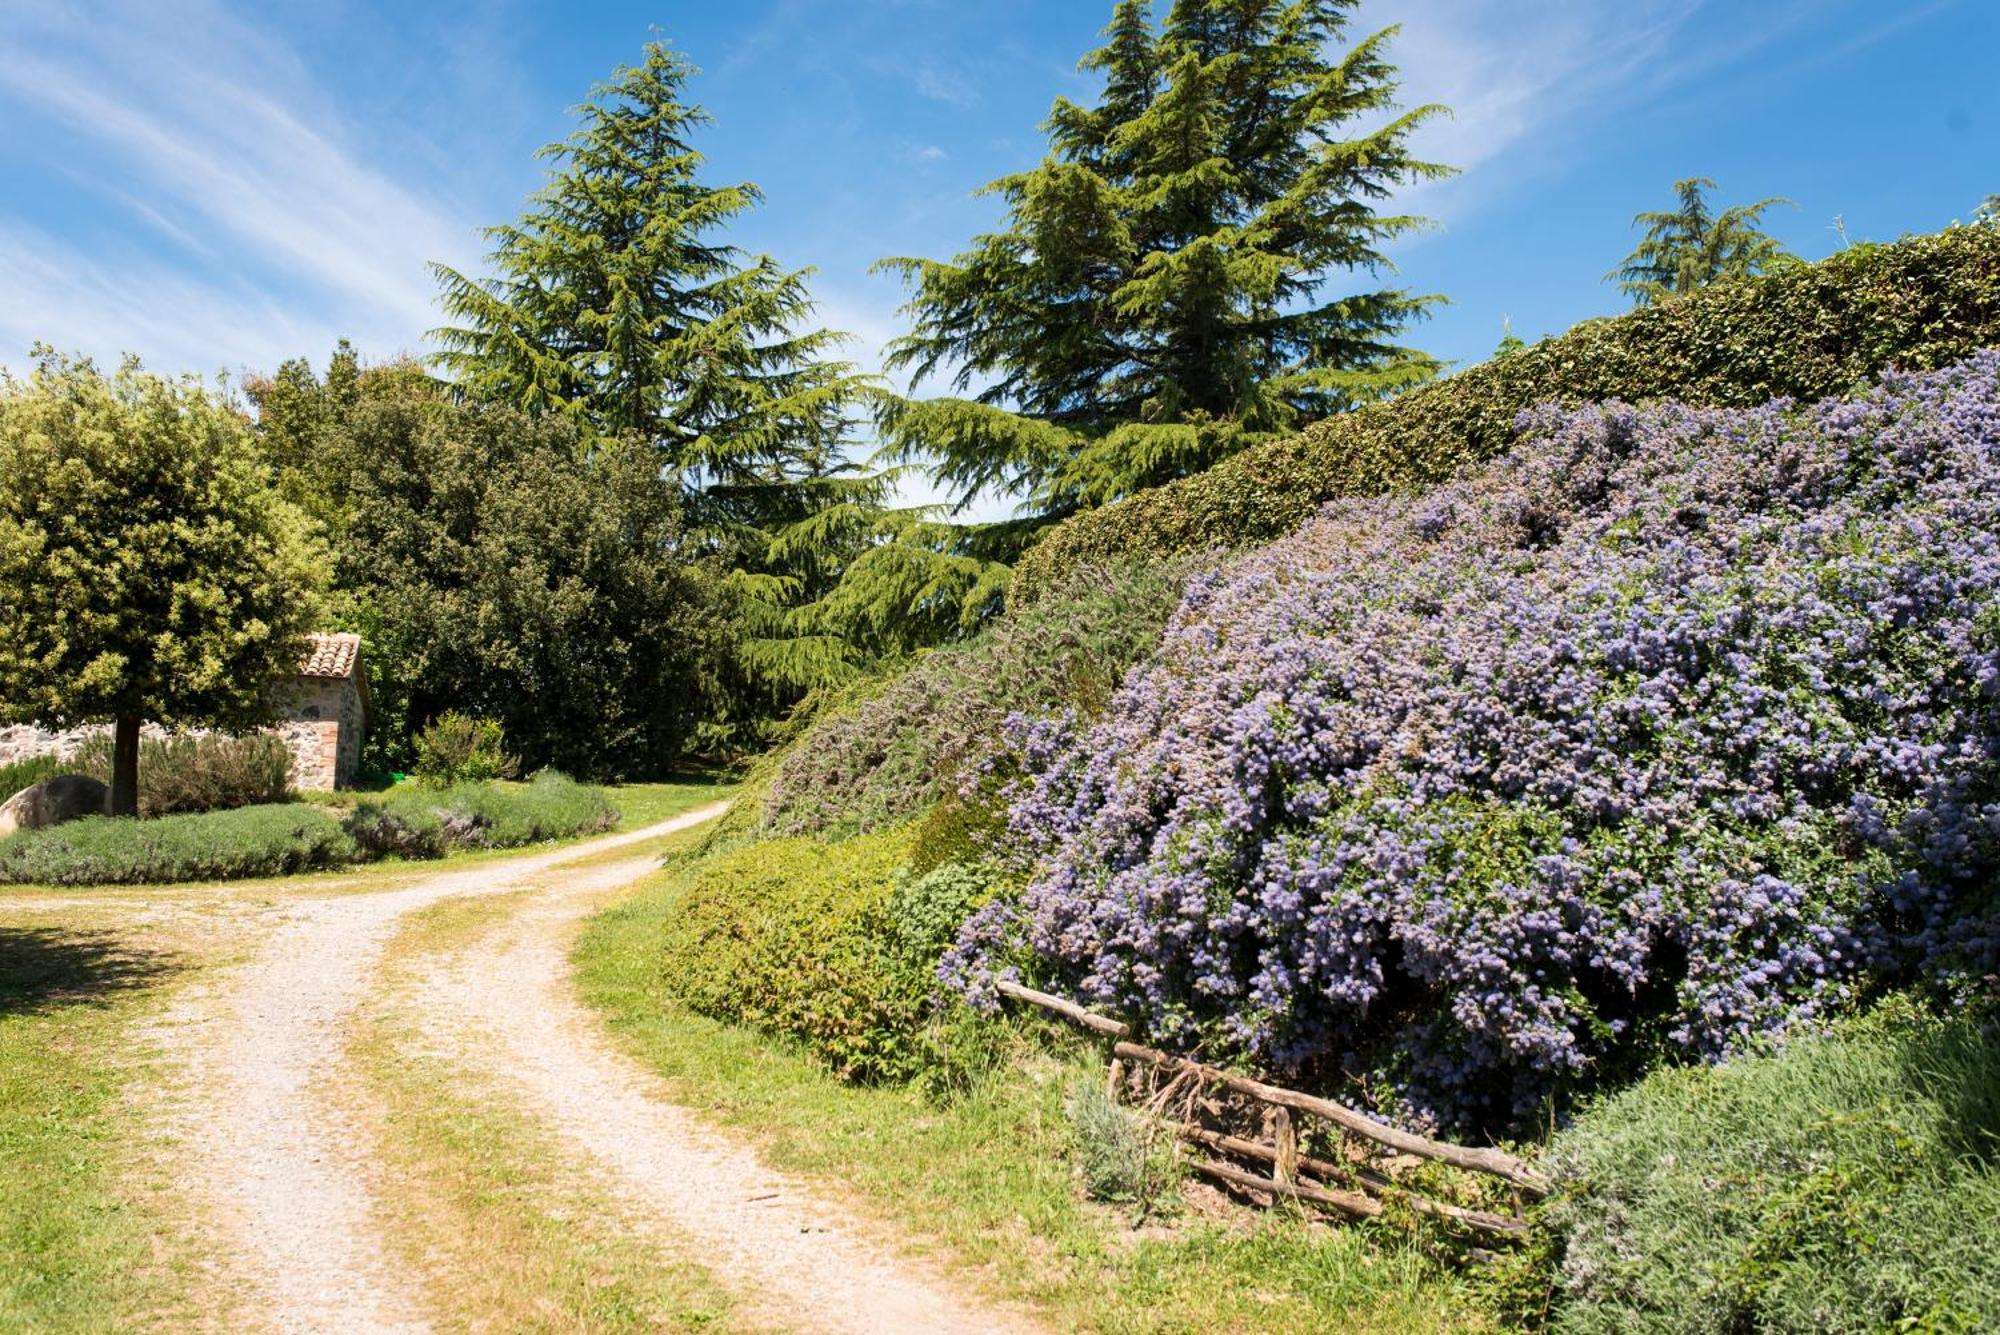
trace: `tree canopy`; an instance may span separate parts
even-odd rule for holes
[[[142,722],[240,731],[273,718],[318,614],[324,560],[302,513],[274,490],[269,465],[245,415],[195,380],[163,380],[129,361],[108,378],[90,363],[38,349],[39,364],[25,381],[0,373],[0,716],[59,727],[110,720],[115,726],[112,812],[136,813],[138,737]]]
[[[1673,210],[1640,212],[1633,222],[1646,228],[1645,238],[1621,266],[1605,278],[1618,280],[1622,289],[1640,307],[1695,290],[1714,281],[1750,277],[1794,258],[1778,241],[1761,230],[1758,224],[1769,207],[1792,202],[1779,196],[1714,212],[1706,195],[1717,188],[1714,180],[1699,176],[1674,183],[1677,205]]]
[[[620,69],[576,111],[577,129],[542,151],[552,173],[518,221],[489,229],[491,278],[476,278],[436,265],[449,325],[436,331],[439,364],[463,395],[537,415],[566,416],[589,435],[640,438],[686,483],[688,522],[706,549],[722,557],[741,616],[735,668],[746,692],[772,706],[845,674],[856,655],[848,640],[821,627],[810,607],[837,584],[848,560],[873,541],[888,481],[865,473],[849,458],[849,436],[864,413],[871,385],[836,355],[844,336],[813,326],[808,271],[784,269],[768,256],[748,256],[719,234],[762,198],[754,184],[707,185],[692,137],[710,118],[682,96],[693,66],[678,52],[654,42],[639,65]]]
[[[882,262],[910,284],[913,330],[891,347],[891,365],[921,380],[942,374],[961,397],[891,402],[882,415],[888,460],[923,463],[962,506],[984,491],[1018,497],[1032,516],[1057,516],[1195,471],[1248,444],[1430,378],[1439,363],[1401,342],[1405,329],[1439,299],[1369,282],[1392,269],[1385,248],[1425,220],[1379,207],[1400,187],[1448,174],[1411,151],[1412,133],[1444,109],[1429,105],[1397,113],[1389,28],[1345,47],[1352,0],[1175,0],[1158,22],[1146,0],[1121,0],[1102,46],[1081,62],[1103,82],[1094,107],[1058,99],[1046,124],[1051,152],[1041,164],[988,186],[1007,205],[1006,225],[949,262],[905,257]]]
[[[456,401],[413,362],[361,369],[338,352],[323,380],[301,361],[254,385],[262,431],[282,456],[286,440],[298,443],[283,478],[337,538],[335,616],[369,643],[370,688],[376,714],[370,757],[381,768],[407,768],[413,734],[450,709],[498,721],[527,769],[553,766],[584,777],[651,775],[670,771],[716,712],[720,591],[710,558],[684,524],[682,488],[649,443],[636,437],[587,436],[567,416],[532,416],[509,406]]]

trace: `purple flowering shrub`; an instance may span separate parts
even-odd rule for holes
[[[973,994],[1025,950],[1044,977],[1139,1022],[1157,1040],[1243,1058],[1325,1085],[1350,1076],[1398,1118],[1472,1134],[1517,1129],[1550,1100],[1672,1053],[1710,1058],[1844,1007],[1869,986],[1919,975],[1946,991],[1991,988],[2000,960],[1994,889],[2000,814],[2000,353],[1941,372],[1887,377],[1863,400],[1745,410],[1603,407],[1524,414],[1522,445],[1494,467],[1421,496],[1337,502],[1292,536],[1192,584],[1156,658],[1129,675],[1102,717],[1013,718],[1017,754],[1007,842],[1028,889],[970,921],[941,975]]]

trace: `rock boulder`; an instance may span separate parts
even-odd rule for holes
[[[0,839],[20,830],[39,829],[87,816],[104,814],[108,804],[108,787],[99,780],[81,775],[59,775],[22,790],[0,805]]]

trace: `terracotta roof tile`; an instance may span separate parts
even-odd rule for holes
[[[307,678],[326,679],[344,679],[354,674],[359,655],[361,642],[359,635],[350,633],[316,633],[308,636],[308,646],[299,668],[300,675]]]

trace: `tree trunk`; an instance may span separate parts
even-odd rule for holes
[[[141,720],[136,716],[121,715],[115,721],[112,768],[108,813],[113,816],[136,816],[138,812],[138,768]]]

